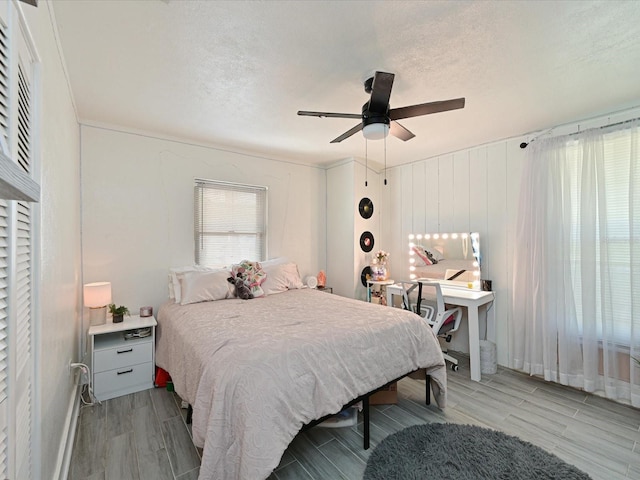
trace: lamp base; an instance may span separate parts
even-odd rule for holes
[[[107,314],[107,306],[95,308],[90,308],[90,326],[106,324]]]

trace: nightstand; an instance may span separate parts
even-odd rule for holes
[[[155,328],[157,323],[154,317],[141,317],[137,315],[125,316],[124,322],[118,323],[108,323],[101,325],[91,326],[88,331],[91,346],[92,380],[94,394],[98,400],[102,401],[153,387],[155,344]],[[150,335],[143,337],[131,336],[132,331],[150,327]]]

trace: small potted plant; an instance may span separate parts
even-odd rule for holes
[[[124,315],[129,315],[129,309],[125,306],[120,306],[118,307],[114,304],[109,304],[109,311],[113,317],[113,323],[118,323],[123,322]]]

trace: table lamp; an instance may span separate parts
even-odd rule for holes
[[[111,303],[111,282],[97,282],[84,285],[84,305],[90,309],[90,326],[105,324],[107,315],[107,305]]]

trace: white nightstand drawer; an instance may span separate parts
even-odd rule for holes
[[[151,340],[143,343],[127,343],[125,342],[117,347],[95,351],[94,364],[93,368],[95,373],[116,369],[127,366],[148,362],[152,359],[152,353],[153,345]]]
[[[153,375],[153,366],[151,362],[137,365],[131,365],[103,372],[96,374],[94,383],[95,389],[95,394],[99,399],[110,398],[116,395],[108,395],[109,392],[117,392],[129,390],[133,387],[140,385],[145,388],[151,388]]]

